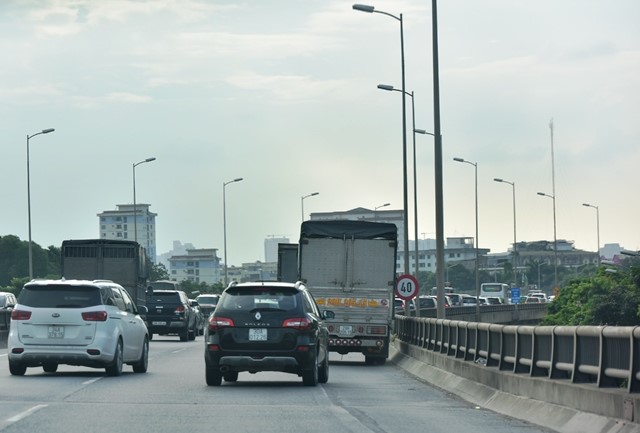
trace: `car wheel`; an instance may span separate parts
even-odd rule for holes
[[[122,374],[123,364],[123,348],[122,341],[118,340],[117,346],[115,351],[114,358],[111,364],[105,367],[106,374],[109,376],[119,376]]]
[[[196,331],[195,325],[193,329],[188,331],[188,340],[191,341],[195,340],[196,336],[197,329]]]
[[[42,365],[44,372],[50,373],[54,373],[57,371],[58,365],[59,364],[53,363],[47,363]]]
[[[9,369],[11,374],[14,375],[19,376],[23,376],[26,372],[27,367],[21,364],[16,363],[11,361],[9,361]]]
[[[327,351],[325,356],[325,360],[319,368],[318,375],[318,382],[321,383],[327,383],[327,382],[329,378],[329,360],[328,351]]]
[[[146,373],[148,366],[149,341],[145,338],[143,343],[141,357],[136,363],[132,364],[133,370],[136,373]]]
[[[318,382],[318,375],[317,352],[317,348],[316,352],[313,357],[311,364],[311,369],[303,371],[302,374],[303,384],[306,386],[316,386]]]
[[[149,341],[152,341],[153,339],[153,333],[149,333],[148,337]]]
[[[188,328],[183,331],[185,332],[180,333],[180,340],[181,342],[185,342],[188,341],[189,337],[189,332]]]
[[[238,372],[236,371],[231,371],[224,374],[223,375],[224,380],[227,382],[236,382],[238,379]]]
[[[220,386],[222,382],[222,375],[220,371],[216,369],[206,369],[206,382],[208,386]]]

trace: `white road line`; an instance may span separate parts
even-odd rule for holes
[[[7,418],[7,422],[12,423],[18,422],[19,421],[25,418],[38,410],[39,410],[48,406],[49,405],[37,405],[27,410],[8,419]]]
[[[98,377],[98,378],[93,379],[85,381],[86,382],[82,382],[82,385],[88,385],[93,383],[101,379],[102,379],[102,377]]]
[[[175,350],[171,352],[173,354],[178,353],[182,351],[186,350],[186,348],[182,348],[182,349]]]

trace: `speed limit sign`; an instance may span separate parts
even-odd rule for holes
[[[410,300],[418,295],[419,287],[417,279],[413,276],[408,274],[398,276],[396,284],[396,296],[402,299],[406,300]]]

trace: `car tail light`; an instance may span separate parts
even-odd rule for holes
[[[211,316],[208,321],[208,329],[211,331],[215,331],[225,327],[234,327],[235,325],[232,319],[228,318],[222,317]]]
[[[105,311],[91,311],[89,312],[83,312],[82,315],[83,320],[88,321],[106,321],[108,317],[108,313]]]
[[[176,307],[175,312],[177,314],[184,313],[186,309],[185,308],[183,305],[179,305],[181,306]]]
[[[312,322],[307,318],[291,318],[285,320],[282,325],[282,327],[287,328],[291,328],[299,330],[310,330]]]
[[[31,311],[20,310],[16,310],[14,309],[11,313],[11,319],[14,320],[29,320],[31,316]]]

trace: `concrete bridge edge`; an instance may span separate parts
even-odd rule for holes
[[[640,424],[633,422],[634,409],[631,414],[621,406],[628,406],[629,398],[637,402],[637,397],[626,398],[621,392],[603,392],[597,397],[585,395],[585,387],[580,385],[560,384],[550,380],[501,372],[497,369],[459,360],[411,345],[397,339],[391,344],[390,361],[419,380],[455,395],[481,409],[485,409],[562,433],[640,433]],[[603,400],[592,402],[607,411],[619,414],[625,413],[631,420],[615,416],[609,416],[551,402],[538,398],[533,398],[529,390],[536,388],[536,396],[544,395],[545,389],[567,402],[578,401],[582,398]],[[507,386],[524,392],[506,392],[500,384],[506,376],[511,383]],[[574,389],[563,389],[567,385]]]

